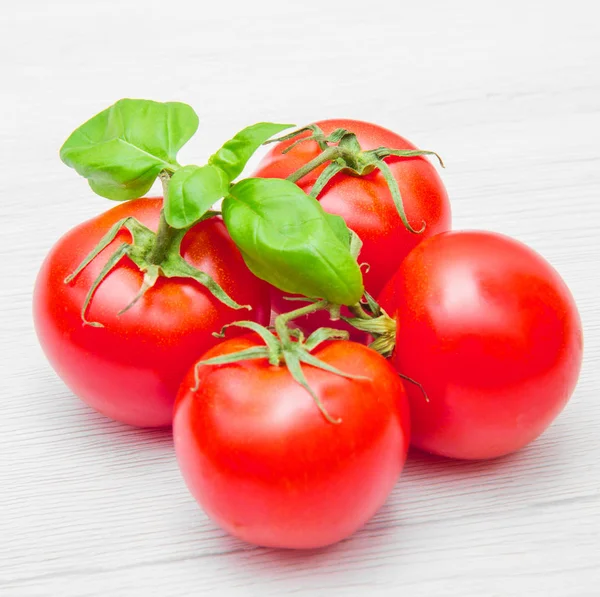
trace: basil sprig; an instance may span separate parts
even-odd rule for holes
[[[66,141],[60,151],[61,159],[85,178],[96,193],[114,200],[128,200],[143,197],[160,175],[164,190],[163,216],[156,236],[150,230],[146,246],[137,248],[139,267],[145,271],[151,266],[161,275],[166,275],[166,264],[180,257],[179,244],[186,230],[202,219],[214,215],[210,208],[223,197],[223,218],[230,234],[254,274],[289,293],[324,300],[336,305],[356,305],[363,294],[362,276],[356,258],[360,243],[341,218],[326,213],[318,202],[288,180],[250,178],[234,183],[256,150],[271,137],[293,125],[262,122],[246,127],[215,152],[204,166],[191,165],[181,166],[177,161],[177,154],[198,128],[198,117],[190,106],[177,102],[162,103],[136,99],[122,99],[79,127]]]

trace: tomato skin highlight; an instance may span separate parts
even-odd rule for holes
[[[121,204],[69,231],[51,249],[40,269],[35,286],[33,304],[34,323],[39,340],[50,363],[69,388],[91,407],[116,420],[139,427],[163,427],[171,425],[173,405],[180,382],[197,355],[219,341],[211,335],[224,325],[242,317],[254,319],[263,324],[268,322],[270,307],[268,286],[250,273],[220,219],[214,218],[198,224],[188,232],[181,245],[181,253],[188,262],[209,274],[240,304],[250,304],[254,309],[236,311],[223,305],[198,283],[189,279],[160,277],[154,286],[128,311],[120,316],[116,314],[131,302],[141,286],[143,275],[126,256],[95,291],[87,316],[89,320],[103,323],[103,329],[84,325],[81,319],[81,309],[87,292],[111,254],[120,244],[131,240],[130,234],[125,230],[68,285],[63,279],[71,273],[114,223],[131,215],[153,230],[157,230],[162,199],[140,199]]]
[[[226,531],[243,540],[257,545],[290,548],[317,548],[340,541],[365,524],[386,500],[404,466],[410,433],[408,406],[403,385],[395,371],[380,355],[360,344],[336,341],[325,344],[313,352],[315,356],[345,372],[369,376],[369,381],[352,380],[309,366],[303,366],[309,384],[320,397],[331,416],[343,418],[339,425],[327,422],[308,393],[294,380],[285,366],[272,366],[264,359],[226,365],[200,367],[200,389],[195,393],[191,388],[195,385],[193,368],[183,382],[176,402],[173,428],[176,453],[183,476],[191,492],[209,516]],[[204,359],[235,352],[261,344],[261,340],[253,335],[225,341],[205,354]]]
[[[397,320],[397,338],[393,361],[399,371],[422,383],[429,402],[417,387],[407,384],[412,420],[412,445],[432,453],[462,459],[484,459],[498,457],[518,450],[536,439],[560,413],[574,391],[581,367],[583,344],[581,321],[572,295],[558,273],[538,254],[524,244],[503,235],[486,232],[459,231],[441,234],[428,240],[411,252],[379,297],[380,304]]]
[[[339,173],[325,187],[318,198],[325,211],[343,217],[350,228],[355,231],[364,243],[358,260],[369,264],[370,268],[366,273],[363,269],[366,290],[374,296],[378,294],[408,253],[422,241],[451,227],[451,211],[447,193],[434,165],[425,157],[404,158],[390,157],[386,161],[398,183],[409,222],[418,230],[424,221],[427,228],[420,234],[411,233],[403,225],[383,176],[377,171],[362,177]],[[281,152],[294,141],[276,143],[260,163],[254,177],[286,178],[319,154],[321,150],[314,141],[303,142],[285,154]],[[363,151],[385,146],[397,149],[417,149],[410,141],[378,125],[350,119],[333,119],[316,122],[326,135],[338,128],[345,128],[355,133]],[[281,292],[274,288],[271,294],[274,312],[284,312],[292,309],[294,304],[284,300]],[[296,183],[308,194],[322,171],[322,166],[301,179]],[[316,314],[300,322],[307,332],[327,323],[322,314]]]

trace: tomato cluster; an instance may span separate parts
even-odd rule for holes
[[[276,140],[252,177],[234,183],[254,150],[287,126],[261,122],[240,132],[201,166],[178,166],[175,153],[196,130],[195,113],[183,104],[122,100],[81,126],[64,144],[60,157],[87,178],[96,193],[126,202],[71,230],[51,249],[40,270],[34,292],[34,320],[40,342],[52,366],[75,395],[106,416],[139,427],[173,426],[175,450],[185,482],[206,513],[225,530],[248,542],[273,547],[314,548],[340,541],[365,524],[387,499],[402,470],[410,444],[434,454],[461,459],[492,459],[518,450],[538,437],[560,412],[574,391],[582,360],[582,328],[574,300],[558,273],[539,255],[519,241],[491,232],[451,231],[450,201],[429,155],[400,136],[373,124],[349,120],[321,121]],[[142,199],[158,176],[163,181],[164,198]],[[223,196],[222,213],[210,209]]]

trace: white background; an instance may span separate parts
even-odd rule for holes
[[[596,2],[292,2],[200,2],[3,0],[0,4],[0,268],[0,595],[10,597],[253,595],[346,595],[586,597],[600,594],[600,307],[600,40]],[[57,159],[59,146],[75,127],[122,96],[184,101],[193,105],[202,120],[198,135],[181,154],[182,161],[199,163],[238,129],[258,120],[303,123],[340,115],[377,122],[442,155],[448,167],[442,174],[452,199],[455,227],[492,229],[510,234],[538,249],[564,276],[581,308],[585,337],[585,361],[577,391],[563,414],[544,436],[519,454],[489,463],[448,462],[414,453],[388,503],[365,529],[336,547],[314,553],[285,552],[251,547],[226,536],[207,519],[185,489],[176,466],[169,432],[138,431],[104,419],[75,399],[48,366],[36,342],[29,313],[35,272],[52,243],[71,226],[111,206]]]

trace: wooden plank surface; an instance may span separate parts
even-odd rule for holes
[[[600,594],[600,266],[600,39],[594,2],[404,3],[247,2],[242,5],[194,2],[27,0],[0,4],[0,143],[2,226],[0,237],[0,391],[0,596],[169,596],[388,595],[470,597],[592,597]],[[31,292],[37,269],[52,243],[71,226],[111,206],[58,161],[58,147],[75,126],[120,97],[175,99],[191,103],[201,116],[200,132],[182,153],[182,160],[199,163],[235,131],[257,120],[305,123],[326,117],[345,116],[374,121],[442,154],[448,167],[442,173],[452,199],[455,227],[491,229],[511,234],[537,249],[561,272],[576,297],[584,324],[585,358],[579,386],[567,409],[541,439],[518,454],[490,463],[449,462],[414,453],[389,501],[370,524],[352,538],[328,550],[300,553],[254,548],[226,536],[206,518],[186,490],[177,469],[169,433],[133,430],[97,415],[72,396],[46,363],[31,326]]]

